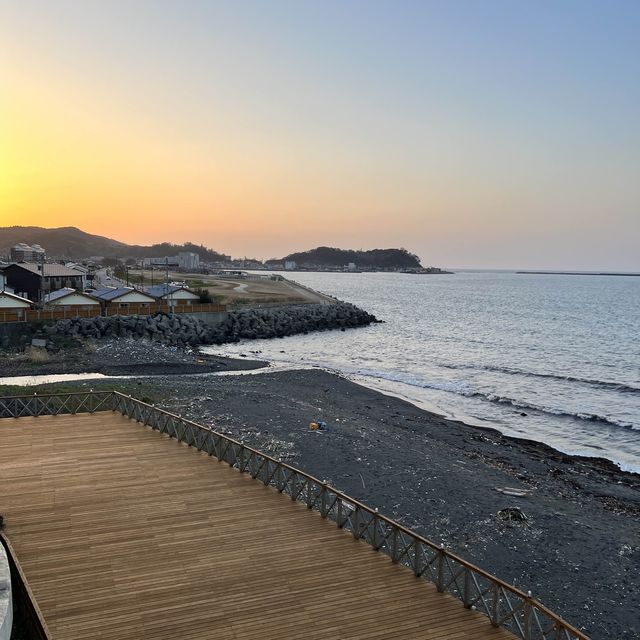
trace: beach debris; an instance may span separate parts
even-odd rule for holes
[[[528,497],[531,492],[531,489],[524,489],[509,487],[495,487],[495,490],[505,495],[516,497]]]
[[[326,422],[317,420],[319,421],[313,421],[309,423],[309,430],[314,431],[321,431],[326,432],[330,431],[330,429],[326,423]]]
[[[528,519],[524,512],[518,507],[508,507],[498,511],[497,516],[501,519],[507,521],[527,521]]]

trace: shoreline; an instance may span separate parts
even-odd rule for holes
[[[45,364],[18,363],[0,360],[0,393],[4,386],[1,382],[2,378],[28,378],[45,376],[98,374],[105,377],[86,379],[93,382],[123,379],[156,378],[171,376],[204,376],[217,373],[237,373],[252,371],[263,374],[278,373],[282,371],[322,371],[386,397],[396,399],[437,418],[469,428],[484,431],[500,438],[545,449],[554,457],[559,457],[601,467],[608,472],[627,474],[640,479],[640,472],[625,469],[616,461],[603,456],[592,456],[567,452],[543,441],[504,433],[498,427],[466,421],[472,419],[465,416],[449,415],[434,406],[423,406],[422,402],[391,390],[367,383],[368,376],[352,376],[334,369],[316,366],[297,367],[293,362],[276,369],[271,361],[253,358],[259,353],[248,349],[249,356],[232,357],[206,353],[199,348],[183,350],[145,340],[135,341],[128,339],[117,338],[113,339],[100,339],[98,349],[80,352],[79,348],[69,349],[63,352],[61,358]],[[24,385],[25,389],[38,385],[57,384],[53,381]],[[84,382],[80,379],[63,381],[71,384]],[[130,361],[121,363],[123,357]],[[9,386],[23,386],[18,383]]]

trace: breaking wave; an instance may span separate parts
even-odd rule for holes
[[[640,394],[640,388],[629,384],[578,377],[568,375],[564,376],[559,374],[547,373],[539,373],[523,370],[517,368],[486,365],[458,365],[454,364],[438,363],[438,366],[451,369],[462,370],[466,369],[474,370],[485,371],[545,379],[552,379],[583,384],[604,389],[615,391],[622,393],[636,394]]]
[[[636,431],[640,429],[631,423],[588,412],[573,412],[535,404],[495,394],[476,391],[467,383],[459,381],[428,381],[416,376],[408,374],[366,369],[360,369],[352,372],[364,376],[377,378],[421,388],[439,390],[502,405],[509,405],[516,409],[531,411],[562,417],[585,421],[602,423],[612,426],[626,428]]]

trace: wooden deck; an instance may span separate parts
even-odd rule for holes
[[[112,412],[51,417],[0,419],[0,511],[5,517],[6,531],[55,640],[88,639],[290,639],[333,639],[514,640],[512,634],[492,627],[485,616],[465,609],[458,600],[437,592],[434,586],[415,578],[411,572],[302,506],[208,456]]]

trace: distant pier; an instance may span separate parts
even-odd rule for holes
[[[589,276],[640,276],[640,273],[611,272],[583,272],[561,271],[517,271],[516,274],[541,275],[566,275]]]

